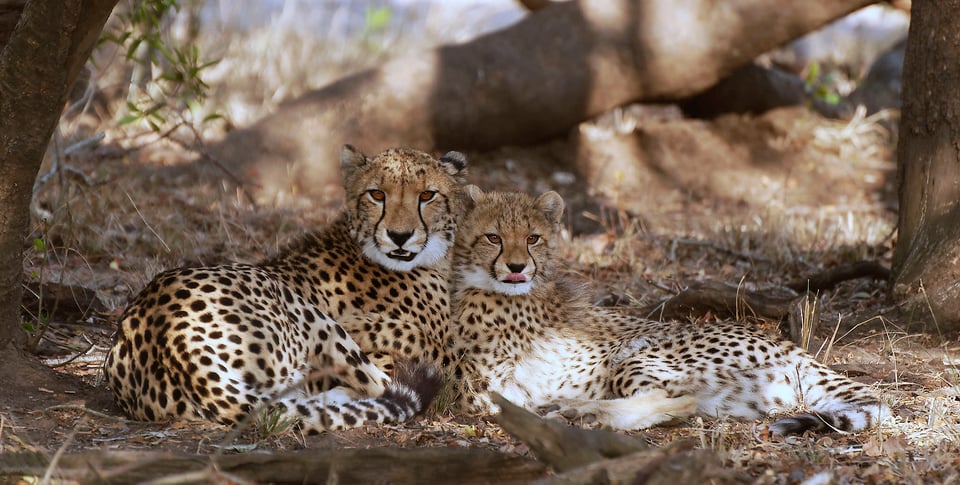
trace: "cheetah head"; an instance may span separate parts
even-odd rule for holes
[[[560,195],[552,191],[543,194],[535,199],[523,193],[503,192],[484,192],[473,184],[464,188],[470,202],[473,206],[458,228],[457,244],[455,254],[455,271],[461,285],[508,295],[521,295],[529,293],[535,286],[546,280],[555,261],[554,252],[561,238],[561,221],[565,203]]]
[[[361,247],[364,255],[375,263],[395,271],[410,271],[415,268],[432,266],[445,259],[453,244],[457,220],[462,213],[461,186],[466,170],[466,158],[458,152],[449,152],[438,159],[417,150],[403,148],[389,149],[373,157],[368,157],[352,146],[346,145],[342,150],[341,163],[347,200],[347,212],[351,235]]]

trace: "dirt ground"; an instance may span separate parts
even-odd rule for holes
[[[489,153],[470,154],[470,181],[486,188],[532,191],[558,190],[569,202],[568,268],[594,281],[597,302],[617,302],[628,312],[664,299],[694,282],[719,281],[761,291],[781,291],[783,283],[849,262],[872,259],[889,267],[896,214],[894,141],[877,118],[828,121],[802,107],[777,110],[758,117],[732,115],[709,121],[683,119],[674,107],[637,107],[620,110],[578,127],[565,139],[534,147],[505,147]],[[38,191],[36,237],[45,242],[45,250],[31,249],[24,264],[30,281],[46,291],[74,291],[53,310],[40,350],[42,360],[57,371],[39,375],[30,368],[6,367],[0,376],[0,452],[34,451],[49,456],[58,451],[157,450],[191,453],[255,453],[276,450],[390,447],[473,447],[528,457],[528,447],[503,432],[490,417],[467,417],[435,412],[406,425],[369,427],[308,438],[292,430],[247,429],[234,436],[223,426],[200,423],[142,423],[126,420],[112,403],[110,392],[100,381],[100,367],[122,305],[157,271],[188,262],[254,261],[279,250],[290,240],[329,221],[339,206],[335,189],[326,200],[307,200],[290,195],[269,205],[252,205],[243,188],[226,181],[219,169],[178,145],[111,134],[99,147],[78,153],[67,161],[76,172],[61,172]],[[862,327],[849,320],[884,310],[885,283],[862,278],[844,283],[816,299],[819,325],[810,348],[826,363],[880,389],[897,415],[875,431],[775,439],[756,424],[700,419],[643,433],[655,446],[690,437],[753,483],[856,483],[943,482],[957,479],[960,460],[956,340],[941,338],[932,324],[924,333],[878,316]],[[27,292],[25,319],[37,319],[36,296]],[[779,323],[754,318],[744,317],[777,333]],[[693,316],[707,326],[715,315]]]

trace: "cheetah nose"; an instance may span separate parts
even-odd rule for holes
[[[399,247],[401,247],[410,239],[414,232],[410,231],[400,232],[389,230],[387,232],[388,237]]]
[[[507,263],[506,265],[508,269],[509,269],[511,273],[522,273],[525,268],[526,264],[512,263]]]

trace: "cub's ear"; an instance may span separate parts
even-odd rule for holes
[[[465,175],[465,169],[467,165],[467,160],[464,154],[456,151],[449,151],[439,158],[441,164],[448,174],[454,176],[461,175]]]
[[[464,187],[463,190],[467,197],[466,198],[468,203],[471,207],[475,205],[481,201],[486,194],[476,185],[470,184]]]
[[[536,206],[542,210],[548,219],[555,224],[560,224],[565,206],[565,204],[561,196],[556,191],[549,191],[539,196],[535,202]]]
[[[366,164],[368,160],[366,156],[359,150],[353,146],[348,144],[345,144],[342,149],[340,158],[341,164],[341,170],[344,176],[347,177],[353,174],[356,169]]]

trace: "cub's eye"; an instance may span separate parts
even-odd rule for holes
[[[435,197],[437,192],[435,191],[431,191],[427,190],[429,191],[424,191],[419,194],[419,200],[422,202],[427,202],[431,200]]]
[[[486,234],[485,236],[490,243],[495,244],[500,244],[501,242],[501,238],[499,235],[495,234]]]
[[[375,201],[384,201],[386,197],[385,193],[383,191],[374,189],[375,190],[370,190],[367,192],[370,197]]]
[[[528,245],[532,245],[537,243],[541,240],[541,236],[539,235],[529,235],[526,240],[526,241]]]

